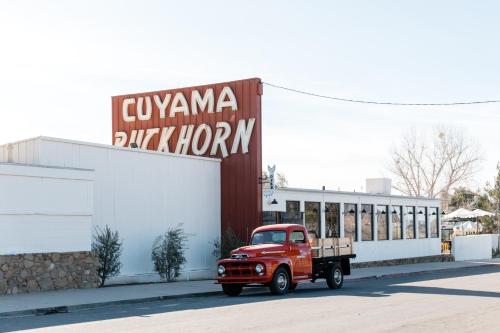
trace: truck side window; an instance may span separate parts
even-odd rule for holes
[[[291,237],[291,241],[294,243],[305,243],[305,236],[303,232],[301,231],[292,231]]]

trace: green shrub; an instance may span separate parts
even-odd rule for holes
[[[216,239],[213,243],[214,248],[212,253],[216,258],[221,259],[230,257],[230,252],[235,249],[245,245],[245,244],[234,232],[231,228],[227,228],[221,235],[221,240]]]
[[[180,271],[186,260],[184,253],[187,248],[186,244],[187,240],[187,237],[181,225],[176,226],[178,227],[168,229],[167,232],[157,237],[154,242],[153,245],[151,257],[153,261],[155,271],[159,273],[160,277],[168,282],[172,281],[180,275]]]
[[[122,243],[120,240],[118,231],[112,231],[110,227],[107,224],[104,229],[97,227],[95,228],[92,243],[92,250],[97,254],[99,263],[97,269],[100,280],[100,287],[104,286],[105,283],[108,278],[113,277],[119,274],[121,266],[120,258],[122,250]]]

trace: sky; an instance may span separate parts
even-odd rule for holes
[[[500,99],[500,19],[500,2],[493,1],[181,1],[0,1],[0,144],[40,135],[111,144],[111,95],[166,89],[257,77],[265,82],[337,97],[400,102],[443,102]],[[424,133],[438,124],[457,128],[480,147],[482,161],[478,173],[467,185],[475,188],[494,178],[496,164],[500,159],[500,104],[448,107],[402,107],[363,105],[314,98],[265,86],[263,98],[263,164],[277,165],[277,170],[285,174],[290,186],[362,191],[367,177],[392,177],[388,169],[391,150],[406,132],[413,130]]]

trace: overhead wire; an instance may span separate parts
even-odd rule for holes
[[[500,103],[500,100],[482,100],[464,101],[454,102],[432,103],[407,103],[401,102],[381,101],[358,99],[351,99],[325,95],[301,90],[291,88],[267,82],[261,82],[265,85],[275,88],[300,94],[321,98],[345,102],[378,105],[405,106],[451,106],[466,105],[485,104]]]

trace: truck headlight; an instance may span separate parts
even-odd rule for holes
[[[260,274],[261,273],[264,271],[264,266],[261,264],[257,264],[255,268],[255,271]]]
[[[223,275],[225,272],[225,267],[223,265],[219,265],[217,270],[219,275]]]

